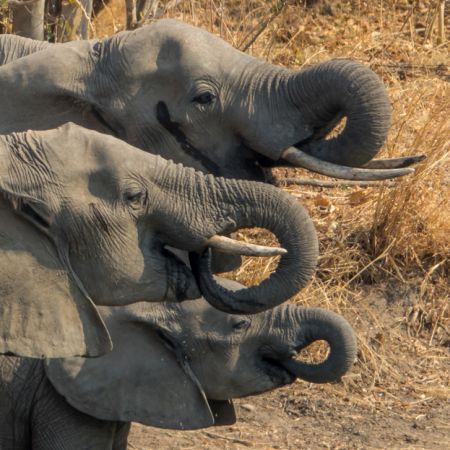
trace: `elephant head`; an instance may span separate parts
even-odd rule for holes
[[[76,409],[99,419],[117,421],[136,421],[153,426],[178,429],[192,429],[235,422],[232,399],[262,393],[291,383],[297,378],[316,383],[335,382],[350,368],[356,357],[356,338],[350,325],[340,315],[317,308],[304,308],[292,305],[283,305],[262,313],[250,316],[231,315],[218,311],[200,299],[179,304],[138,304],[127,307],[111,308],[100,308],[113,340],[114,348],[111,353],[96,359],[71,358],[60,360],[48,360],[46,364],[47,375],[58,392]],[[329,344],[330,352],[326,360],[318,364],[308,364],[296,360],[295,355],[315,340],[324,340]]]
[[[203,174],[141,151],[115,138],[69,124],[51,131],[17,133],[0,137],[0,286],[0,353],[7,352],[24,356],[51,356],[98,355],[110,349],[109,338],[93,305],[123,305],[139,301],[176,301],[197,298],[203,289],[208,301],[225,310],[235,312],[257,312],[283,302],[304,286],[314,271],[318,247],[314,227],[306,212],[293,198],[266,184],[219,178]],[[236,253],[259,254],[259,249],[219,236],[239,228],[257,226],[271,230],[285,249],[262,248],[270,254],[284,253],[275,272],[260,284],[234,293],[217,286],[210,271],[210,247]],[[195,276],[183,262],[168,250],[166,246],[202,255],[194,267]]]
[[[197,28],[172,20],[162,20],[134,31],[123,32],[100,41],[86,41],[49,45],[40,51],[22,38],[12,46],[19,59],[0,68],[0,86],[4,92],[3,104],[7,105],[9,95],[11,107],[5,109],[2,127],[14,131],[29,128],[52,128],[65,121],[71,120],[91,128],[111,133],[137,147],[202,171],[226,177],[256,180],[264,180],[263,167],[282,165],[299,165],[328,175],[353,179],[381,179],[410,173],[412,169],[373,170],[358,168],[370,162],[384,142],[390,125],[390,104],[382,82],[369,68],[350,60],[332,60],[301,71],[292,71],[272,65],[243,53],[213,35]],[[343,116],[346,120],[345,129],[335,137],[324,139]],[[418,158],[405,158],[395,161],[383,161],[381,165],[391,167],[413,163]],[[27,113],[35,109],[49,111],[45,117],[15,112],[26,106]],[[6,55],[3,59],[10,62],[15,57]]]

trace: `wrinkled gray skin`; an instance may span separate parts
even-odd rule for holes
[[[45,49],[52,45],[47,42],[14,35],[0,35],[0,66],[8,63],[20,58]],[[57,45],[59,44],[52,44]]]
[[[0,403],[0,447],[17,449],[125,449],[130,420],[148,425],[176,429],[193,429],[234,423],[236,419],[232,399],[265,392],[290,383],[297,377],[320,383],[338,380],[351,366],[356,356],[356,340],[350,325],[340,316],[329,311],[284,305],[270,311],[251,316],[228,315],[211,307],[203,299],[179,304],[138,304],[126,307],[99,308],[115,344],[112,352],[99,358],[89,359],[77,358],[41,361],[0,356],[0,398],[7,400]],[[316,366],[293,360],[295,354],[312,342],[321,339],[328,341],[331,349],[327,360]]]
[[[305,285],[314,271],[317,258],[317,239],[313,225],[306,212],[295,199],[271,186],[253,182],[215,178],[141,151],[113,137],[68,124],[54,130],[11,134],[0,139],[0,352],[32,357],[96,356],[110,350],[109,337],[94,305],[123,305],[138,301],[176,301],[197,298],[203,290],[208,301],[221,309],[253,313],[267,309],[286,300]],[[267,228],[275,234],[288,253],[282,256],[276,271],[259,285],[233,292],[218,286],[211,275],[209,252],[204,252],[209,237],[252,226]],[[205,253],[193,259],[193,272],[165,246],[185,251]]]
[[[353,61],[343,60],[329,61],[301,71],[292,71],[272,65],[243,53],[207,32],[173,20],[162,20],[131,32],[123,32],[100,41],[80,41],[54,45],[36,42],[13,36],[0,36],[0,61],[6,64],[0,68],[0,133],[30,129],[49,129],[69,121],[100,131],[113,134],[133,145],[203,171],[227,177],[262,180],[264,176],[260,166],[287,165],[279,158],[287,147],[297,145],[304,151],[324,160],[349,166],[360,166],[372,159],[384,142],[390,123],[390,105],[382,83],[371,70]],[[323,138],[344,115],[347,119],[346,127],[338,137],[327,140]]]

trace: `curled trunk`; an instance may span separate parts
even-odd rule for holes
[[[225,312],[232,313],[256,313],[273,307],[287,300],[305,286],[314,272],[316,266],[318,251],[318,242],[313,223],[305,210],[295,198],[267,184],[206,176],[193,170],[169,164],[166,170],[177,171],[168,176],[164,176],[164,170],[159,170],[159,187],[165,191],[164,201],[159,208],[161,217],[168,214],[171,219],[163,220],[164,224],[171,223],[174,228],[169,230],[165,225],[165,236],[179,236],[179,239],[169,243],[175,247],[198,251],[191,254],[191,266],[202,294],[211,305]],[[259,227],[269,230],[278,238],[281,247],[288,251],[282,255],[274,273],[258,285],[235,291],[231,291],[218,284],[213,277],[211,267],[211,250],[208,246],[208,239],[217,234],[228,234],[236,230],[249,227]],[[177,186],[175,190],[161,184],[161,179],[174,180]],[[190,230],[190,236],[180,235],[181,228]],[[173,197],[166,198],[170,192]]]
[[[338,381],[350,368],[356,359],[357,349],[356,337],[352,328],[344,318],[336,313],[318,308],[300,308],[297,313],[297,319],[300,326],[298,351],[306,347],[315,341],[322,340],[326,341],[330,347],[329,354],[325,361],[318,364],[312,364],[303,362],[293,359],[289,359],[282,362],[283,366],[292,373],[303,380],[315,383],[324,383]]]
[[[287,300],[305,286],[314,272],[316,266],[318,247],[314,226],[306,211],[294,198],[267,185],[233,181],[233,190],[239,194],[236,199],[231,201],[237,205],[233,213],[234,228],[226,231],[233,231],[240,228],[259,227],[269,230],[278,238],[281,247],[287,250],[286,254],[282,255],[276,270],[268,279],[262,281],[259,285],[232,292],[216,282],[212,274],[211,263],[211,250],[207,249],[202,255],[191,255],[191,265],[202,293],[210,304],[225,312],[234,313],[256,313],[273,307]]]
[[[289,90],[291,98],[301,112],[303,118],[313,131],[313,135],[302,142],[296,143],[299,148],[313,156],[332,163],[348,166],[359,167],[371,160],[379,150],[385,141],[390,126],[391,106],[383,84],[377,75],[367,67],[351,60],[332,60],[297,73],[289,81]],[[342,116],[346,118],[345,128],[336,136],[328,140],[322,139],[336,124]]]

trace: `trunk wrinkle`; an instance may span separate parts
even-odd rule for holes
[[[303,119],[313,132],[312,136],[316,135],[312,142],[304,143],[301,148],[305,152],[320,159],[337,164],[354,167],[362,166],[375,156],[385,141],[390,125],[391,107],[386,91],[381,81],[375,73],[368,68],[356,62],[348,60],[332,60],[294,74],[289,81],[289,95],[290,101],[297,105]],[[329,124],[335,122],[340,115],[346,116],[347,120],[344,130],[337,136],[327,140],[316,138],[323,134],[323,130],[329,128]]]

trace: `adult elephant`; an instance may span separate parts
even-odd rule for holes
[[[252,316],[229,315],[212,308],[203,299],[177,304],[138,304],[125,307],[99,308],[112,337],[114,348],[110,354],[94,359],[74,358],[44,361],[6,357],[0,357],[0,397],[5,400],[0,403],[0,447],[17,449],[126,449],[130,420],[153,426],[185,430],[234,423],[236,419],[232,399],[262,393],[293,382],[297,377],[316,384],[337,381],[352,365],[356,356],[356,339],[351,327],[340,315],[325,310],[286,305]],[[295,355],[315,340],[326,340],[331,348],[326,360],[318,364],[308,364],[295,359]]]
[[[200,291],[216,307],[233,312],[258,312],[282,303],[304,286],[314,271],[317,257],[317,239],[311,219],[297,201],[273,187],[262,183],[215,178],[141,151],[113,137],[69,124],[55,130],[18,133],[0,137],[0,352],[35,357],[95,356],[107,352],[111,346],[108,334],[94,305],[123,305],[138,301],[180,301],[199,297]],[[283,254],[276,271],[259,285],[233,292],[217,285],[210,271],[211,247],[227,252],[241,254]],[[220,235],[244,227],[257,226],[271,230],[285,249],[260,247],[234,241]],[[180,259],[167,250],[166,246],[200,255],[192,258],[194,274]]]
[[[410,164],[420,158],[407,158],[370,162],[384,142],[390,125],[390,104],[382,82],[369,68],[350,60],[332,60],[301,71],[292,71],[272,65],[236,50],[222,40],[202,30],[174,20],[162,20],[132,32],[123,32],[103,40],[81,41],[53,45],[12,36],[0,37],[0,61],[4,63],[0,70],[0,133],[29,129],[49,129],[69,121],[103,132],[113,134],[135,146],[205,172],[228,177],[257,180],[264,180],[263,167],[294,164],[332,176],[353,179],[381,179],[412,173],[410,168],[391,168]],[[342,117],[346,117],[346,126],[337,137],[324,139]],[[363,165],[388,169],[358,168]]]

